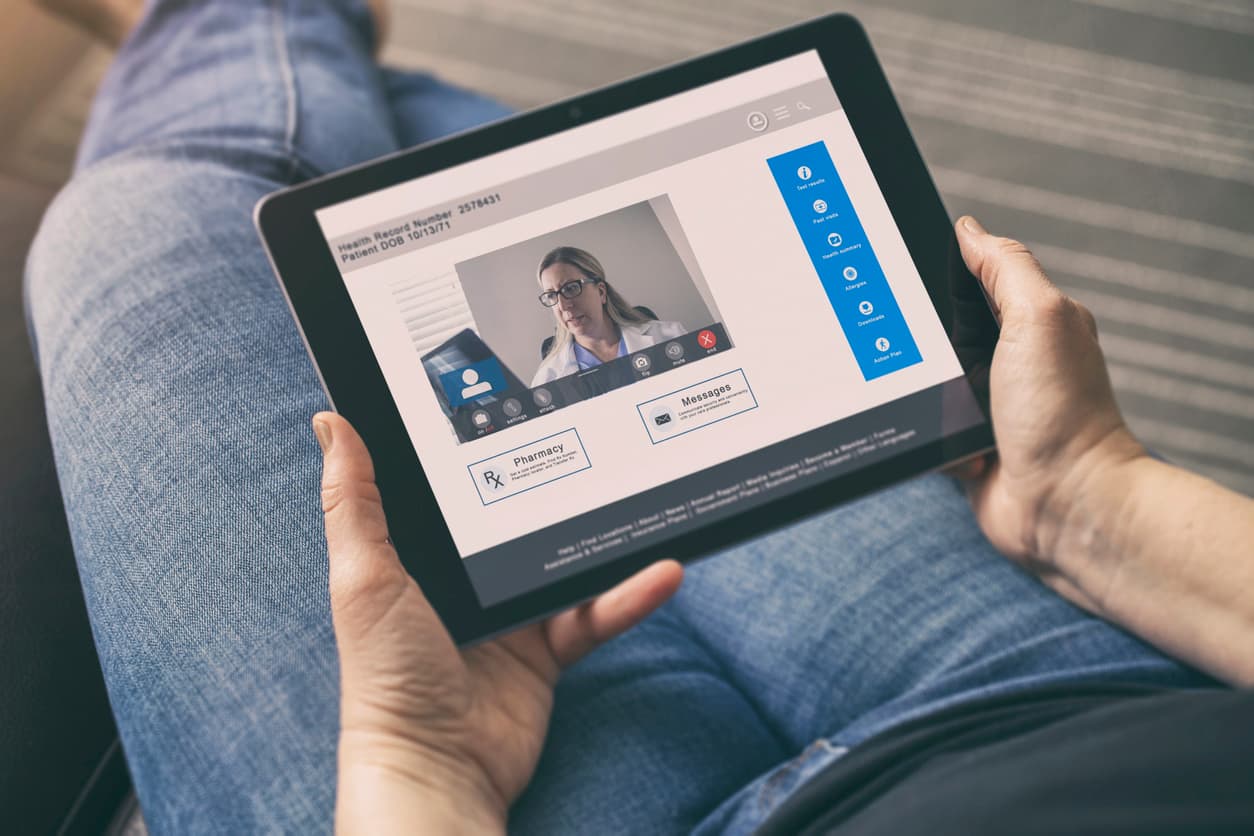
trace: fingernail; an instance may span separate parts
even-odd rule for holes
[[[328,453],[332,444],[332,434],[330,426],[324,419],[316,417],[313,420],[313,430],[324,455]]]
[[[973,217],[967,215],[963,220],[963,226],[970,232],[976,234],[987,234],[987,230]]]

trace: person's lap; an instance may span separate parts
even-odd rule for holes
[[[691,565],[680,593],[643,629],[603,648],[568,673],[558,689],[554,723],[536,782],[519,805],[520,814],[562,806],[574,820],[606,818],[615,826],[616,804],[653,805],[655,817],[707,833],[748,832],[801,781],[880,730],[958,702],[1047,684],[1119,681],[1186,687],[1205,684],[1207,680],[1167,659],[1122,631],[1077,610],[997,554],[978,529],[960,487],[947,477],[932,474],[897,486]],[[615,785],[586,780],[592,758],[613,759],[623,747],[674,745],[668,735],[700,735],[713,720],[697,721],[708,695],[722,717],[723,740],[694,743],[711,778],[695,770],[669,774],[672,783],[727,777],[724,792],[701,795],[692,816],[678,815],[667,792],[649,789],[665,783],[655,776],[617,771]],[[648,705],[630,705],[632,688],[644,691],[651,678],[669,679],[673,700],[648,695]],[[740,779],[749,768],[756,770],[750,782]],[[735,702],[735,713],[717,708]]]
[[[317,488],[319,460],[307,420],[326,401],[250,223],[253,203],[277,187],[503,114],[502,107],[423,78],[378,72],[370,61],[368,27],[357,5],[330,15],[323,6],[241,2],[222,5],[162,4],[122,52],[94,112],[75,179],[54,204],[33,250],[27,286],[61,482],[104,672],[146,817],[159,830],[314,830],[331,827],[338,696]],[[745,828],[798,779],[881,727],[948,701],[1045,680],[1134,679],[1187,684],[1191,675],[1116,630],[1077,612],[1000,558],[983,539],[953,483],[931,475],[692,565],[680,595],[638,629],[599,650],[563,677],[542,765],[511,821],[517,831],[640,831],[695,826]],[[770,774],[805,749],[804,766]]]

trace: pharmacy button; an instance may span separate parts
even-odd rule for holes
[[[591,466],[577,432],[573,428],[531,442],[469,465],[468,470],[483,504],[487,505],[546,484],[587,469]]]

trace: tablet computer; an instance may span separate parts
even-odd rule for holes
[[[963,267],[948,218],[863,30],[850,16],[831,16],[283,190],[259,203],[255,221],[332,403],[359,431],[373,455],[393,542],[457,642],[477,641],[577,603],[661,557],[694,558],[911,476],[991,449],[986,379],[997,328],[977,282]]]

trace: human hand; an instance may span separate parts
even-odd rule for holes
[[[369,453],[349,423],[334,413],[319,413],[312,422],[324,454],[322,497],[329,555],[331,608],[340,658],[341,716],[336,824],[339,833],[438,832],[503,832],[509,805],[523,790],[534,771],[545,736],[555,683],[561,670],[607,640],[640,622],[675,592],[682,580],[682,568],[674,560],[654,564],[593,601],[469,650],[459,651],[416,583],[403,568],[391,543]]]
[[[1145,451],[1128,430],[1117,407],[1091,313],[1052,284],[1030,252],[1019,242],[990,235],[971,217],[961,218],[955,227],[965,264],[980,279],[1002,328],[990,367],[990,403],[998,454],[966,464],[955,473],[965,481],[980,526],[998,551],[1036,571],[1049,584],[1075,600],[1083,595],[1071,585],[1067,555],[1055,553],[1059,534],[1074,510],[1072,504],[1091,477],[1144,456]]]

